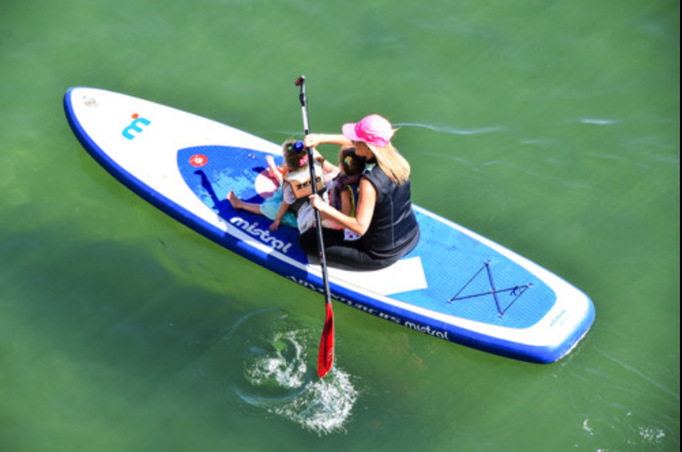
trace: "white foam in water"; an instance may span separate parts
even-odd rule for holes
[[[253,347],[250,351],[253,357],[245,362],[244,374],[250,387],[247,391],[238,391],[239,396],[250,405],[265,409],[269,412],[282,416],[321,436],[332,433],[345,431],[344,426],[350,416],[358,394],[351,382],[349,375],[336,367],[323,380],[319,380],[307,366],[307,335],[296,331],[276,332],[269,341],[273,347],[266,349]]]
[[[273,344],[275,347],[276,351],[274,356],[265,356],[257,359],[252,367],[245,370],[250,382],[255,385],[262,385],[273,381],[278,385],[287,389],[295,389],[302,386],[307,369],[305,362],[305,354],[300,344],[296,339],[297,334],[296,331],[285,333],[276,333]],[[289,344],[293,347],[293,355],[284,357],[283,353],[289,349]]]
[[[661,429],[655,428],[649,428],[639,427],[639,434],[648,442],[654,444],[658,444],[665,437],[665,433]]]
[[[349,375],[335,368],[325,379],[309,383],[303,392],[291,402],[283,406],[272,408],[270,411],[283,416],[320,435],[343,431],[345,422],[350,416],[358,395],[350,380]]]

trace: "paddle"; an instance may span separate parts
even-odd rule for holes
[[[320,214],[318,210],[314,208],[319,256],[321,265],[326,303],[326,318],[322,333],[319,350],[318,361],[318,376],[323,379],[331,369],[334,357],[334,322],[331,301],[331,295],[328,278],[328,273],[325,254]],[[306,136],[310,134],[305,86],[305,76],[301,76],[296,80],[295,85],[300,87],[300,93],[299,97],[302,108],[304,131]],[[317,188],[314,164],[313,148],[307,148],[307,150],[310,172],[310,177],[313,195],[317,195]]]

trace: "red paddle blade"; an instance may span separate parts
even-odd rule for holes
[[[334,324],[333,313],[331,303],[326,303],[327,307],[327,312],[326,319],[321,338],[319,351],[318,364],[318,376],[323,379],[331,369],[333,364],[334,356]]]

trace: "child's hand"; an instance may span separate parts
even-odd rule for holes
[[[269,229],[271,230],[269,231],[277,231],[280,225],[281,221],[282,220],[276,219],[275,219],[273,223],[271,225]]]

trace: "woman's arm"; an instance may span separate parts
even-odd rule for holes
[[[304,138],[304,143],[306,147],[315,147],[320,144],[333,144],[341,146],[351,146],[352,142],[344,136],[340,134],[336,135],[332,134],[309,134]]]
[[[327,218],[332,219],[345,228],[360,235],[364,235],[368,229],[372,219],[376,203],[377,195],[376,189],[372,183],[368,180],[363,178],[360,182],[358,192],[358,204],[355,218],[344,214],[323,201],[318,195],[311,195],[310,200],[311,206],[319,210],[321,214]]]

